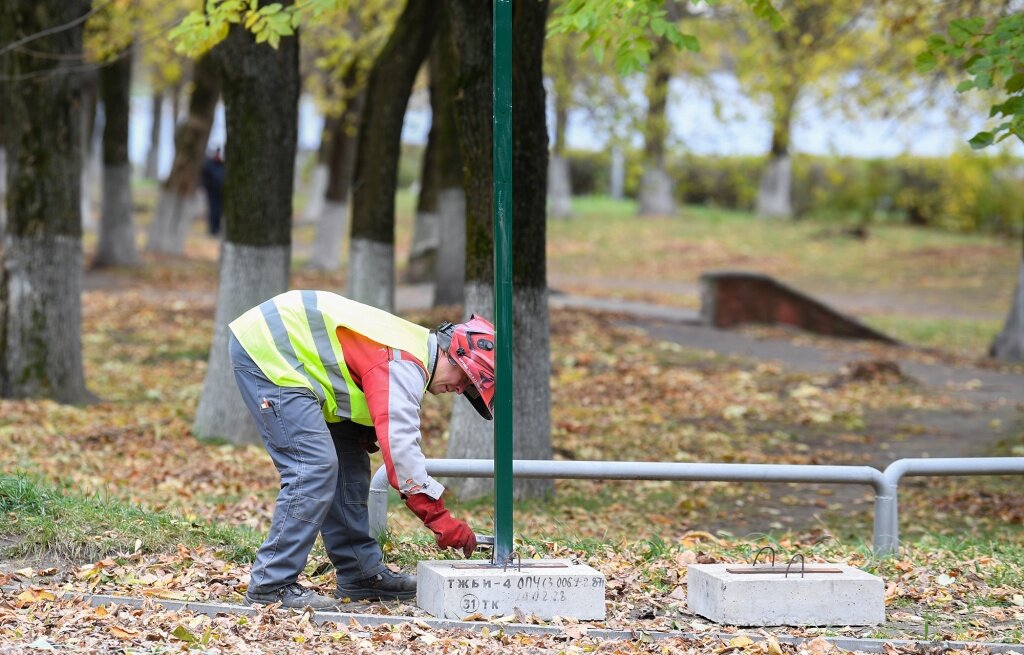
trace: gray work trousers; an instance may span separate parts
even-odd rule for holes
[[[266,377],[235,337],[230,336],[229,354],[240,393],[256,422],[264,444],[280,475],[280,486],[269,535],[258,551],[251,573],[250,589],[265,593],[296,581],[306,564],[317,535],[321,534],[329,557],[336,569],[339,583],[351,583],[376,575],[384,569],[381,550],[376,540],[369,536],[367,504],[370,480],[370,459],[358,438],[367,428],[346,422],[350,429],[339,429],[341,424],[326,424],[317,397],[307,388],[278,387]]]

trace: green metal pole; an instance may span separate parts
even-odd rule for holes
[[[504,564],[513,552],[513,367],[512,233],[512,0],[493,0],[493,107],[494,257],[495,302],[497,343],[494,458],[495,462],[495,562]]]

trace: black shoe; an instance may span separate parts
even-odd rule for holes
[[[281,607],[302,609],[309,608],[316,610],[335,609],[338,603],[336,599],[318,594],[311,590],[304,587],[296,582],[268,592],[255,591],[250,589],[246,592],[245,601],[247,605],[281,603]]]
[[[402,600],[415,598],[417,585],[415,576],[395,573],[385,568],[381,573],[366,579],[354,582],[344,583],[339,582],[335,594],[336,599],[363,600]]]

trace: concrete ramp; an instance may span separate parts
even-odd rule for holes
[[[830,336],[898,344],[896,340],[813,298],[768,276],[756,273],[723,271],[703,274],[700,279],[701,293],[701,318],[705,324],[718,328],[727,328],[749,323],[789,325],[814,333]]]

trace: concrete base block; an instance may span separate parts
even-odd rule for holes
[[[775,573],[730,573],[727,569],[751,568],[743,564],[689,565],[687,571],[687,605],[690,610],[719,623],[741,626],[774,626],[779,625],[816,626],[876,625],[885,622],[883,579],[844,564],[807,564],[805,575],[801,577],[798,564],[788,576]],[[813,573],[814,568],[838,569],[840,573]]]
[[[479,560],[419,561],[417,575],[417,606],[436,617],[447,619],[461,619],[474,614],[490,617],[513,615],[517,609],[525,615],[533,614],[543,619],[550,619],[557,616],[588,620],[601,620],[605,618],[605,578],[598,570],[586,565],[574,564],[566,560],[532,560],[524,563],[521,570],[510,566],[506,571],[499,567],[492,568]],[[543,567],[529,567],[540,563]]]

